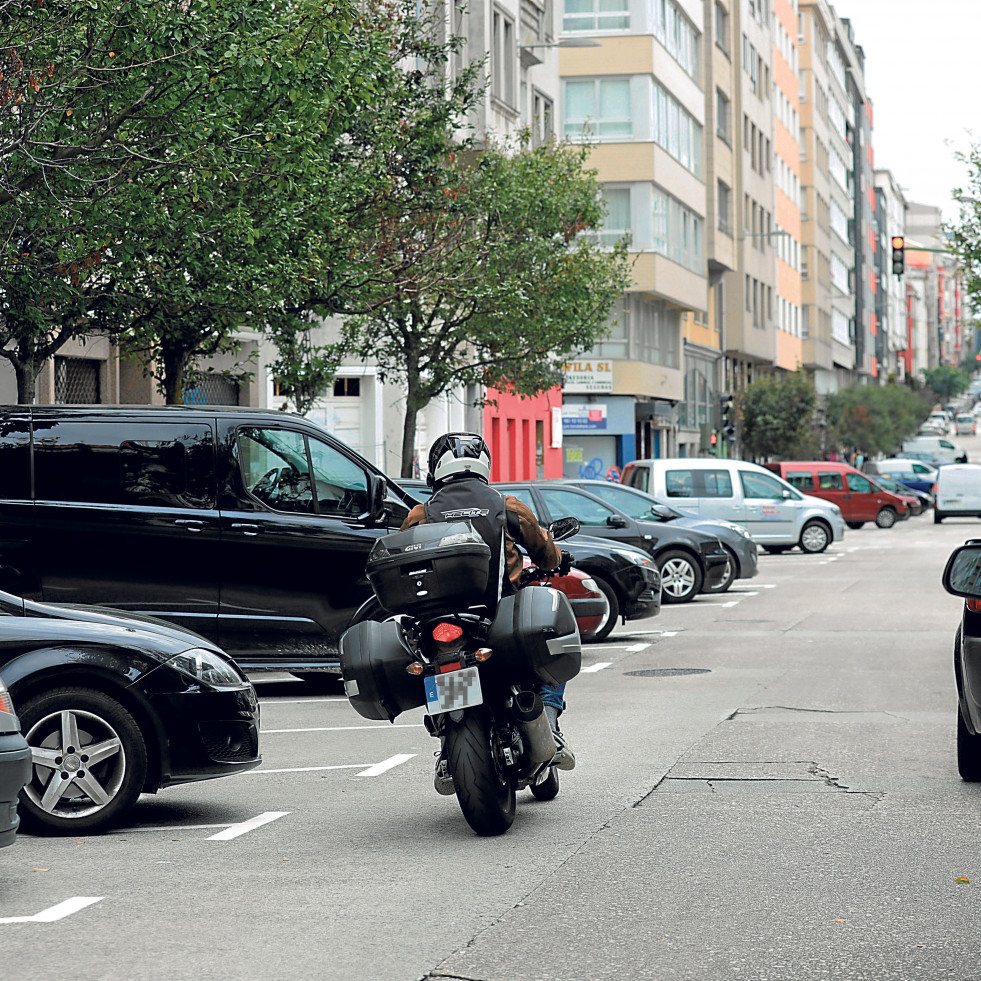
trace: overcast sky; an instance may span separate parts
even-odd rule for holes
[[[957,219],[957,206],[950,196],[952,188],[966,185],[967,168],[953,156],[981,139],[981,86],[977,69],[981,36],[981,0],[834,0],[833,6],[839,17],[851,19],[856,43],[864,49],[866,87],[874,112],[873,146],[876,169],[889,169],[909,200],[942,208],[945,221]]]

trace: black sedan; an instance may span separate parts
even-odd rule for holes
[[[610,634],[618,619],[623,622],[652,617],[659,614],[661,606],[661,580],[659,570],[647,552],[627,544],[620,544],[583,534],[579,534],[562,542],[562,548],[572,553],[574,566],[591,577],[608,600],[609,611],[605,619],[587,639],[594,642],[603,640]],[[399,482],[401,487],[420,501],[426,500],[432,493],[424,481],[406,479]]]
[[[693,529],[676,527],[671,524],[639,521],[590,493],[575,487],[543,482],[508,482],[493,485],[502,492],[513,495],[528,505],[543,524],[568,514],[579,519],[584,533],[610,541],[640,547],[652,557],[660,572],[663,601],[669,603],[679,603],[691,601],[699,592],[717,587],[725,577],[729,557],[716,536]]]
[[[638,521],[673,522],[679,527],[692,528],[717,537],[726,551],[729,561],[724,579],[717,587],[704,589],[707,592],[726,592],[737,578],[752,578],[758,574],[758,548],[755,541],[742,525],[722,519],[708,519],[694,513],[678,509],[633,486],[600,480],[563,479],[555,483],[578,487],[600,498]]]
[[[981,782],[981,540],[974,539],[957,548],[949,558],[943,574],[943,585],[947,591],[965,599],[961,622],[956,633],[954,647],[954,674],[958,700],[957,729],[957,760],[959,773],[964,781]]]
[[[0,680],[0,847],[12,844],[20,824],[17,812],[18,796],[30,777],[31,769],[31,752],[21,732],[18,719],[14,712],[13,702],[1,678]]]
[[[31,756],[29,779],[19,798],[22,828],[37,833],[71,835],[102,830],[120,821],[143,793],[152,793],[169,786],[221,776],[254,768],[262,761],[258,751],[259,708],[254,688],[226,653],[199,636],[154,619],[107,610],[31,602],[0,591],[0,675],[14,699]]]

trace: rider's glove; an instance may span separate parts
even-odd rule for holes
[[[558,574],[563,576],[568,575],[573,563],[573,557],[567,550],[561,550],[561,560],[558,569]]]

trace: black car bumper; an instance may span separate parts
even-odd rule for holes
[[[622,607],[621,614],[626,620],[644,619],[658,615],[661,609],[661,599],[660,576],[657,568],[636,566],[624,578],[629,578],[629,585],[625,588],[626,602]]]
[[[154,693],[150,699],[167,735],[167,758],[162,765],[159,786],[163,787],[224,776],[255,768],[262,762],[259,747],[259,705],[254,689],[251,685],[227,690],[194,688],[178,693]]]
[[[704,577],[703,590],[707,590],[721,584],[726,576],[726,569],[729,561],[727,553],[720,547],[718,551],[703,548],[701,554],[704,571]]]
[[[17,802],[19,793],[31,776],[31,754],[30,749],[23,736],[18,732],[0,734],[0,847],[12,844],[19,826],[19,818],[17,814]]]

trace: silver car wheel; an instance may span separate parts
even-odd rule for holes
[[[118,793],[126,775],[127,757],[120,736],[107,721],[88,711],[65,709],[47,715],[34,724],[25,737],[31,749],[34,774],[24,791],[37,807],[55,817],[70,819],[88,817],[109,805]]]
[[[824,551],[827,547],[830,541],[829,535],[825,527],[819,523],[813,522],[805,526],[802,532],[800,541],[801,547],[805,552],[812,553],[818,553]]]
[[[693,591],[696,578],[694,569],[690,561],[679,558],[671,558],[661,567],[662,585],[662,591],[666,592],[676,598],[686,596]]]

